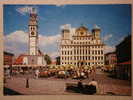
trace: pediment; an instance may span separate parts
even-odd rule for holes
[[[79,36],[86,36],[88,32],[88,29],[86,27],[82,26],[76,29],[76,34],[74,35]]]

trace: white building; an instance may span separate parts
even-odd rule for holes
[[[65,65],[70,64],[78,66],[85,65],[92,66],[94,65],[99,66],[103,66],[104,64],[104,55],[103,51],[104,49],[104,45],[100,37],[100,35],[101,29],[97,26],[95,25],[91,32],[86,28],[87,27],[82,26],[74,30],[73,28],[66,26],[61,28],[62,34],[60,46],[60,49],[61,65]]]

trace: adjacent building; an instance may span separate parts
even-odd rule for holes
[[[116,50],[117,60],[117,67],[115,69],[116,73],[115,73],[118,78],[122,79],[126,79],[131,80],[131,53],[132,55],[131,50],[131,35],[130,35],[126,37],[121,43],[116,46]]]
[[[72,27],[68,25],[64,25],[61,30],[61,35],[60,50],[60,61],[61,65],[67,65],[69,64],[77,66],[87,65],[88,66],[103,66],[104,64],[104,51],[103,53],[104,48],[104,44],[101,39],[100,35],[101,33],[101,29],[96,24],[94,27],[91,31],[86,27],[85,26],[81,26],[78,28],[74,30],[74,28],[70,28]]]
[[[110,65],[108,66],[113,67],[117,64],[117,60],[116,53],[115,52],[110,52],[106,54],[105,55],[105,65]]]
[[[14,54],[9,52],[4,52],[4,67],[8,67],[12,66],[14,59]]]
[[[117,63],[127,62],[125,61],[131,61],[131,35],[130,35],[126,37],[125,38],[121,43],[120,43],[116,46],[116,50],[117,60],[118,58]]]

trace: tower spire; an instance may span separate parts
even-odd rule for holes
[[[31,10],[31,14],[36,14],[37,12],[36,8],[32,7]]]
[[[94,25],[94,29],[93,27],[92,32],[94,36],[94,38],[99,39],[100,38],[100,34],[101,30],[100,27],[95,24]]]
[[[94,29],[100,29],[100,27],[98,25],[94,24]]]

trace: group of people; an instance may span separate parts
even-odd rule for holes
[[[69,91],[70,91],[78,93],[89,94],[95,94],[99,92],[98,85],[97,81],[94,79],[93,79],[88,83],[83,83],[83,81],[82,80],[78,81],[77,85],[76,83],[74,84],[75,83],[70,83],[68,84],[67,82],[66,86],[66,90]]]
[[[97,81],[94,80],[96,79],[91,79],[93,80],[88,83],[89,84],[83,85],[83,84],[81,80],[79,81],[77,87],[80,91],[81,92],[88,94],[94,94],[98,92],[98,85]]]
[[[72,68],[66,68],[68,69],[62,68],[47,68],[41,67],[43,68],[39,67],[41,68],[36,68],[28,70],[18,69],[20,70],[13,69],[12,72],[13,75],[19,74],[23,74],[30,73],[28,74],[32,73],[34,77],[34,78],[38,79],[40,77],[49,77],[62,78],[67,79],[65,78],[80,79],[85,79],[91,77],[95,78],[96,70],[96,68],[88,69],[82,68],[84,67],[80,68],[82,67]],[[5,74],[6,72],[6,76],[10,77],[11,70],[10,69],[6,69]]]
[[[90,76],[94,78],[95,78],[96,70],[97,69],[90,69],[78,68],[74,69],[70,68],[66,70],[67,69],[62,69],[56,68],[58,69],[52,68],[53,69],[45,68],[47,69],[42,69],[38,70],[38,68],[35,72],[35,76],[36,75],[39,77],[49,77],[53,76],[59,78],[65,78],[80,79],[85,79],[90,77]]]

